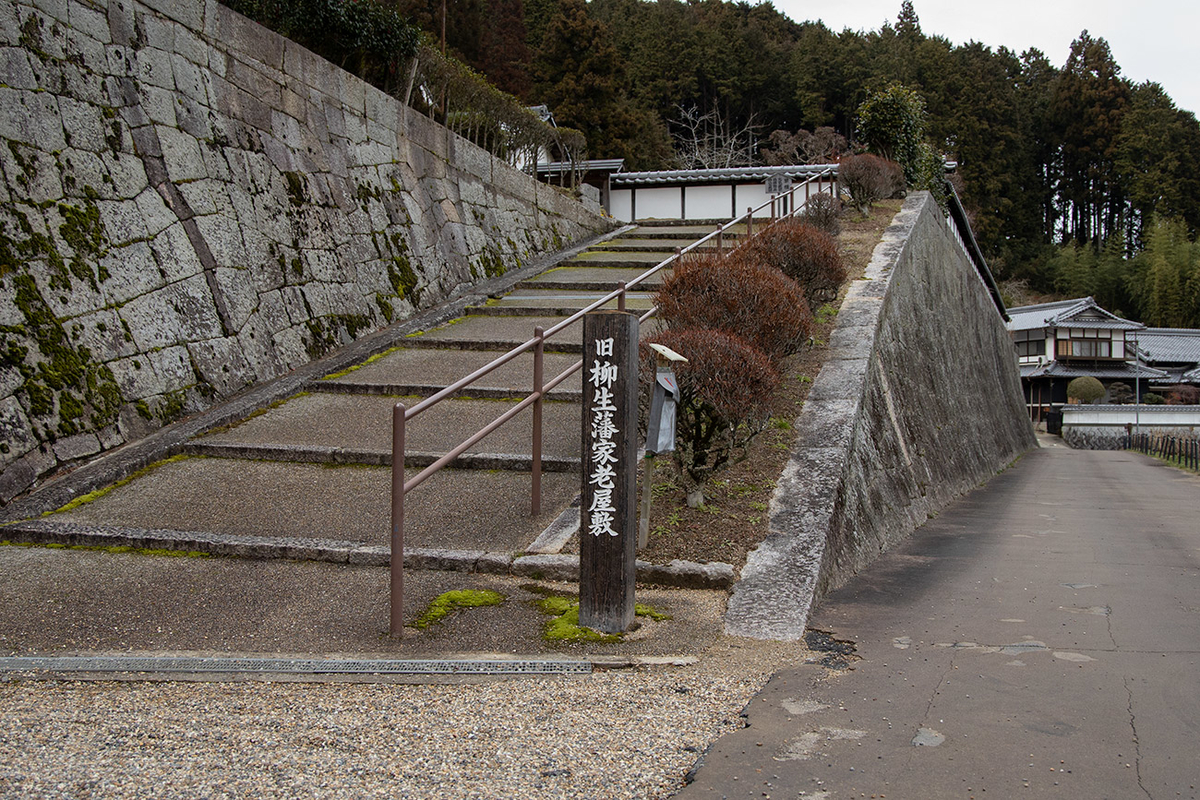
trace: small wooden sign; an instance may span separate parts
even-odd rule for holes
[[[584,346],[583,379],[584,411],[582,425],[582,498],[580,536],[580,624],[609,634],[624,631],[633,622],[637,525],[636,506],[638,351],[639,318],[630,312],[600,311],[585,315],[583,328]]]
[[[778,195],[786,193],[791,190],[793,183],[792,178],[787,175],[770,175],[765,180],[767,194],[772,195]]]

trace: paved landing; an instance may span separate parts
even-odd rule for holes
[[[190,457],[162,464],[135,481],[116,488],[98,500],[49,518],[57,522],[244,535],[345,540],[374,545],[387,545],[390,528],[390,468],[354,465],[332,466],[235,459]],[[543,513],[536,518],[529,515],[530,475],[510,470],[442,470],[406,497],[406,546],[509,553],[524,550],[579,492],[579,476],[572,473],[543,474]]]
[[[681,798],[861,798],[1196,798],[1200,793],[1196,745],[1200,724],[1200,479],[1138,454],[1070,450],[1055,438],[929,522],[904,546],[885,556],[820,605],[809,624],[850,645],[849,671],[811,664],[780,672],[748,708],[748,728],[719,741]]]

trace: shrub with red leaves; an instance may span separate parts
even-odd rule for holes
[[[838,174],[838,183],[850,196],[852,204],[864,215],[868,214],[871,205],[879,200],[890,197],[904,189],[904,174],[900,164],[868,153],[863,154],[845,156],[839,161]]]
[[[1190,385],[1180,383],[1169,388],[1166,400],[1166,404],[1171,405],[1195,405],[1200,404],[1200,388]]]
[[[798,219],[784,219],[767,228],[752,239],[744,248],[746,257],[776,268],[798,283],[812,306],[833,299],[848,275],[832,236]]]
[[[712,255],[703,255],[685,259],[663,283],[656,298],[660,316],[670,328],[696,327],[722,330],[747,340],[776,362],[797,351],[806,342],[813,324],[813,319],[803,291],[797,283],[776,269],[759,263],[738,251],[723,259]]]
[[[666,345],[689,360],[673,365],[680,391],[677,413],[677,436],[674,457],[684,477],[689,507],[703,504],[702,486],[712,474],[744,456],[749,443],[767,424],[771,400],[780,383],[780,376],[765,354],[744,339],[718,330],[690,327],[663,331],[648,340]],[[655,357],[644,342],[641,349],[643,372],[653,375]]]

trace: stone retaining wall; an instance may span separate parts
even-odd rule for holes
[[[795,424],[798,440],[771,503],[770,535],[749,557],[729,603],[725,629],[732,634],[762,638],[801,639],[811,603],[844,582],[950,502],[980,484],[1037,443],[1023,401],[1010,338],[985,285],[952,235],[940,210],[926,192],[910,196],[877,247],[864,278],[853,283],[839,313],[828,357]]]
[[[612,224],[554,188],[540,184],[327,62],[210,0],[0,0],[0,356],[0,504],[8,501],[48,471],[115,447],[254,384],[277,377],[335,348],[441,301],[472,284],[518,266],[531,256],[610,228]]]

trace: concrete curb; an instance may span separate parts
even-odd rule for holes
[[[61,507],[77,497],[107,486],[178,452],[189,439],[216,428],[231,424],[258,410],[303,390],[312,382],[330,373],[339,371],[394,346],[420,340],[405,340],[409,334],[435,327],[464,314],[466,306],[485,302],[489,296],[510,291],[516,284],[571,258],[592,245],[612,238],[634,226],[624,227],[590,238],[574,246],[539,258],[522,268],[473,286],[462,294],[413,317],[366,336],[320,360],[312,362],[272,381],[255,386],[216,405],[195,416],[169,425],[141,439],[104,454],[68,473],[52,478],[41,486],[35,486],[0,509],[0,521],[27,519]]]
[[[689,654],[660,656],[586,655],[576,658],[557,658],[544,655],[458,653],[415,659],[382,658],[374,655],[296,656],[257,653],[183,652],[151,652],[46,653],[0,658],[0,680],[142,681],[230,682],[237,681],[373,683],[386,682],[440,682],[486,678],[510,678],[559,675],[587,675],[595,671],[620,669],[694,666],[700,658]]]
[[[362,566],[389,566],[390,552],[388,547],[334,539],[262,537],[175,530],[130,528],[62,522],[42,518],[0,526],[0,540],[40,544],[91,547],[126,547],[139,549],[189,551],[240,558],[306,560]],[[535,555],[521,556],[477,550],[458,550],[427,548],[405,548],[404,565],[406,569],[505,575],[572,582],[579,581],[579,555]],[[735,583],[736,575],[733,565],[718,562],[702,563],[675,560],[665,565],[637,561],[637,582],[677,588],[728,590]]]

